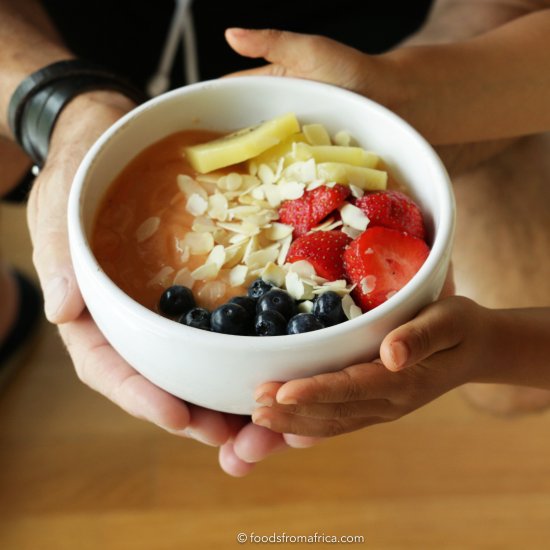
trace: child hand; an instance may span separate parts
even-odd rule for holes
[[[479,364],[487,356],[486,339],[490,325],[487,310],[464,298],[451,296],[425,308],[416,318],[391,332],[381,344],[381,361],[354,365],[340,371],[282,383],[268,383],[259,387],[256,393],[260,407],[253,412],[254,423],[278,432],[321,437],[332,436],[356,430],[373,424],[395,420],[417,409],[450,390],[475,378]]]

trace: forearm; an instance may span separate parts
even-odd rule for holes
[[[12,137],[7,124],[7,113],[9,101],[11,96],[21,81],[31,73],[53,62],[74,57],[71,53],[63,44],[39,2],[32,0],[0,0],[0,135]]]
[[[550,0],[435,0],[426,21],[418,31],[406,39],[400,46],[404,46],[455,42],[469,39],[489,31],[530,13],[550,7]]]
[[[406,91],[398,111],[428,138],[433,144],[446,144],[516,136],[540,132],[550,129],[550,59],[548,52],[550,29],[550,10],[540,10],[471,40],[434,46],[418,46],[402,48],[388,54],[388,63],[394,63]]]
[[[487,310],[489,315],[487,339],[484,345],[485,352],[479,359],[480,367],[471,381],[480,382],[502,383],[550,389],[550,308],[527,308],[529,309]]]

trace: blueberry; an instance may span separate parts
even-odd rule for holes
[[[265,294],[275,286],[270,283],[264,281],[260,278],[252,282],[248,289],[248,296],[253,299],[257,300]]]
[[[280,313],[274,310],[266,310],[257,314],[255,321],[255,333],[259,336],[277,336],[286,334],[286,329],[287,321]]]
[[[332,291],[327,291],[320,295],[314,302],[312,310],[312,314],[323,323],[325,327],[332,326],[341,323],[347,319],[342,308],[342,299],[338,294]]]
[[[235,296],[230,299],[228,303],[233,303],[237,304],[241,306],[246,310],[252,320],[255,316],[256,312],[256,301],[248,296]]]
[[[198,307],[194,307],[184,315],[180,317],[179,322],[191,327],[206,330],[210,330],[210,318],[211,316],[209,311],[203,308]]]
[[[192,291],[187,287],[178,285],[174,285],[166,289],[161,296],[159,303],[159,308],[160,312],[168,316],[174,316],[186,314],[190,310],[196,306]]]
[[[312,314],[308,313],[299,313],[290,319],[287,326],[287,334],[296,334],[308,332],[318,330],[324,328],[323,323],[319,320]]]
[[[287,320],[291,318],[296,312],[296,306],[293,298],[288,293],[281,289],[273,288],[263,295],[257,302],[256,311],[259,313],[265,311],[276,311],[282,315]]]
[[[211,329],[215,332],[236,335],[247,335],[250,322],[250,317],[245,309],[241,305],[234,303],[227,303],[220,306],[212,312],[211,319]]]

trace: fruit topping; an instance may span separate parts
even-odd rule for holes
[[[266,310],[260,312],[255,319],[255,333],[259,336],[277,336],[286,334],[287,321],[280,313],[274,310]]]
[[[186,148],[185,152],[193,168],[199,172],[204,173],[224,167],[236,164],[252,158],[272,147],[277,145],[291,135],[300,131],[300,126],[294,114],[290,113],[265,122],[257,126],[243,129],[206,143],[193,146]]]
[[[256,300],[247,296],[235,296],[229,299],[229,303],[234,303],[239,305],[245,309],[250,317],[251,318],[255,317],[256,311]]]
[[[311,313],[322,322],[325,327],[332,326],[343,322],[347,320],[347,318],[342,307],[342,299],[339,295],[332,291],[327,291],[322,294],[314,301]]]
[[[425,230],[422,213],[419,208],[411,198],[404,194],[398,191],[382,191],[380,192],[374,192],[357,199],[354,203],[370,218],[369,227],[373,227],[380,226],[401,231],[419,239],[425,239]]]
[[[296,334],[308,332],[317,330],[324,328],[324,324],[316,317],[310,313],[299,313],[290,319],[287,326],[287,334]]]
[[[210,312],[204,308],[196,307],[189,311],[186,315],[182,316],[179,320],[179,322],[188,326],[204,330],[210,330]]]
[[[309,233],[298,238],[291,244],[287,257],[287,262],[293,263],[301,260],[305,260],[313,266],[317,275],[331,281],[344,279],[344,275],[343,256],[345,247],[351,242],[351,239],[341,231],[334,230],[330,231],[321,231]]]
[[[296,306],[292,297],[286,292],[284,290],[273,288],[266,293],[260,298],[258,299],[256,311],[259,314],[265,311],[275,311],[282,315],[287,320],[291,318],[296,312]]]
[[[338,184],[331,187],[324,185],[306,192],[298,199],[285,201],[281,206],[279,210],[279,216],[281,221],[285,224],[294,226],[294,237],[297,238],[306,233],[334,211],[344,204],[346,198],[350,195],[350,191],[348,187]]]
[[[248,296],[253,299],[256,300],[260,299],[261,297],[273,288],[273,286],[271,283],[267,282],[260,278],[252,282],[248,289]]]
[[[249,327],[251,322],[251,318],[245,308],[235,303],[227,303],[218,307],[212,312],[210,322],[212,331],[222,333],[236,335],[246,335],[249,331]]]
[[[165,315],[174,317],[184,315],[196,305],[192,291],[187,287],[179,285],[173,285],[166,289],[161,296],[159,303],[159,310]]]
[[[429,248],[423,240],[403,233],[399,231],[382,227],[369,228],[350,244],[345,251],[343,257],[347,279],[356,285],[352,294],[357,304],[365,311],[369,310],[383,303],[405,285],[418,271],[426,259],[429,253]]]

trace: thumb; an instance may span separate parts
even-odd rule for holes
[[[237,28],[226,29],[225,36],[227,41],[232,48],[241,55],[252,58],[263,58],[270,63],[282,65],[287,68],[291,69],[297,66],[300,61],[309,50],[312,36],[271,29],[256,30]]]
[[[27,212],[28,222],[33,243],[33,259],[43,290],[46,316],[50,322],[58,324],[76,319],[84,308],[84,302],[76,282],[69,250],[66,213],[69,190],[74,170],[69,168],[67,173],[57,170],[51,176],[47,169],[37,179],[30,197]]]
[[[383,340],[380,350],[380,356],[384,365],[391,371],[398,371],[413,365],[427,358],[436,353],[459,345],[464,339],[468,324],[474,311],[475,303],[468,299],[461,297],[450,297],[431,304],[419,313],[414,319],[392,331]]]

